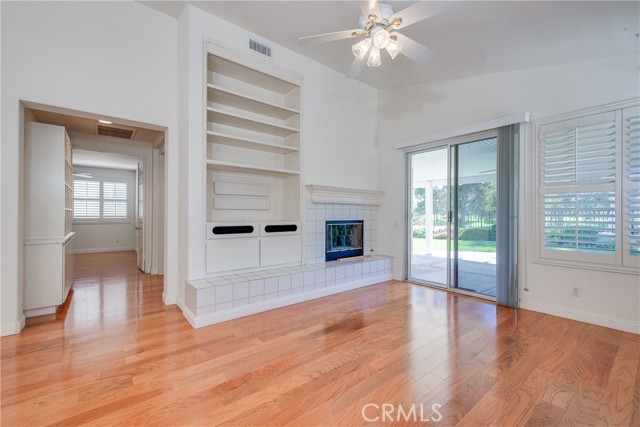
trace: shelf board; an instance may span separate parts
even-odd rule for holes
[[[287,176],[300,175],[300,171],[262,166],[237,163],[208,159],[207,162],[207,167],[222,171],[233,172],[239,172],[264,175],[281,176]]]
[[[299,129],[283,125],[276,124],[261,120],[245,116],[235,113],[228,112],[217,108],[207,107],[208,114],[212,113],[216,115],[216,120],[209,120],[209,121],[229,126],[236,127],[260,133],[264,133],[276,136],[285,137],[299,132]]]
[[[282,120],[287,119],[299,113],[300,111],[286,106],[265,101],[217,85],[207,84],[208,96],[209,101],[226,105],[243,110],[250,111],[254,113],[271,117]]]
[[[237,147],[258,150],[280,154],[284,154],[294,152],[299,152],[299,148],[273,143],[266,142],[240,137],[225,133],[212,131],[207,131],[207,135],[215,138],[215,141],[210,142],[221,144]]]
[[[300,86],[299,85],[283,80],[279,78],[240,64],[216,55],[210,52],[208,56],[208,70],[215,73],[221,74],[246,83],[280,94],[285,94]]]

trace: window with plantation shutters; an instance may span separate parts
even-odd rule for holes
[[[73,194],[74,198],[74,218],[79,219],[100,219],[100,181],[80,180],[74,180],[74,190]]]
[[[74,219],[83,222],[119,222],[128,220],[128,190],[126,182],[120,182],[106,181],[98,179],[92,180],[75,179],[74,182]]]
[[[618,107],[586,115],[579,114],[538,122],[536,126],[536,141],[540,158],[538,164],[539,188],[540,196],[538,206],[540,241],[540,258],[559,262],[566,261],[627,267],[640,265],[640,132],[640,116],[636,107],[626,109]]]
[[[623,228],[624,252],[625,263],[632,266],[640,266],[640,108],[628,108],[623,111],[623,149],[625,154],[623,164],[623,195],[624,213]]]
[[[103,184],[103,218],[127,218],[127,184],[119,182],[105,182]]]

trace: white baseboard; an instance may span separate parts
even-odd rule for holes
[[[181,308],[185,317],[193,327],[198,328],[274,309],[334,294],[367,286],[389,280],[392,280],[393,274],[388,274],[346,283],[330,287],[313,290],[260,302],[213,313],[198,316],[194,316],[192,312],[183,304]]]
[[[5,324],[0,325],[0,336],[5,336],[17,334],[21,332],[25,325],[26,319],[23,313],[18,320],[13,322],[3,323]]]
[[[519,308],[530,310],[552,315],[593,324],[636,334],[640,334],[640,323],[628,320],[599,314],[550,304],[524,300],[520,300]]]
[[[68,253],[73,254],[80,254],[95,253],[108,252],[131,251],[135,251],[137,248],[119,247],[109,247],[105,248],[99,248],[83,249],[79,249],[69,250]]]
[[[182,310],[183,314],[183,315],[193,328],[196,328],[196,317],[190,309],[180,300],[178,300],[177,303],[178,307]]]
[[[163,292],[162,297],[163,303],[166,305],[173,305],[177,304],[177,299],[176,295],[172,295],[168,294],[165,292]]]
[[[58,306],[48,306],[50,307],[45,307],[25,310],[24,313],[25,317],[29,318],[30,317],[34,317],[44,315],[55,314],[58,308]]]

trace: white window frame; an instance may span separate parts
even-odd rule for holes
[[[538,263],[634,274],[640,274],[636,260],[629,261],[631,257],[625,255],[628,251],[628,240],[623,236],[626,213],[623,208],[623,193],[625,184],[623,176],[623,159],[626,151],[622,134],[623,126],[623,110],[640,106],[640,98],[611,104],[603,106],[545,118],[534,121],[533,125],[534,163],[534,177],[536,188],[536,194],[534,198],[534,222],[536,254],[535,262]],[[545,225],[544,202],[545,191],[544,182],[544,146],[541,137],[541,127],[555,123],[576,120],[605,113],[614,113],[616,122],[616,179],[615,183],[616,235],[616,255],[597,254],[574,251],[548,250],[545,246],[545,236],[544,229]]]
[[[73,224],[131,224],[133,220],[133,216],[130,209],[131,203],[131,191],[129,183],[125,180],[120,179],[93,177],[95,178],[82,178],[74,179],[74,186],[76,180],[81,181],[95,181],[100,183],[99,194],[100,192],[99,203],[99,218],[76,218],[74,213]],[[126,202],[126,218],[104,218],[104,201],[115,201],[118,199],[104,199],[104,182],[109,183],[124,184],[126,187],[127,194],[125,202]]]

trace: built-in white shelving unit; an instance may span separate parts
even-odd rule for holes
[[[66,300],[73,281],[73,255],[67,254],[66,247],[73,237],[73,178],[71,142],[64,127],[38,123],[27,123],[25,135],[25,179],[24,300],[25,314],[29,316],[52,313]]]
[[[255,58],[209,42],[206,65],[206,103],[204,107],[206,119],[205,139],[207,241],[206,246],[206,270],[208,274],[234,270],[253,269],[265,266],[299,264],[302,259],[301,220],[302,200],[300,104],[302,77]],[[288,230],[269,233],[264,231],[268,224],[289,225]],[[251,227],[259,223],[263,229],[261,233],[243,233],[239,227]],[[221,235],[211,232],[215,227]]]

